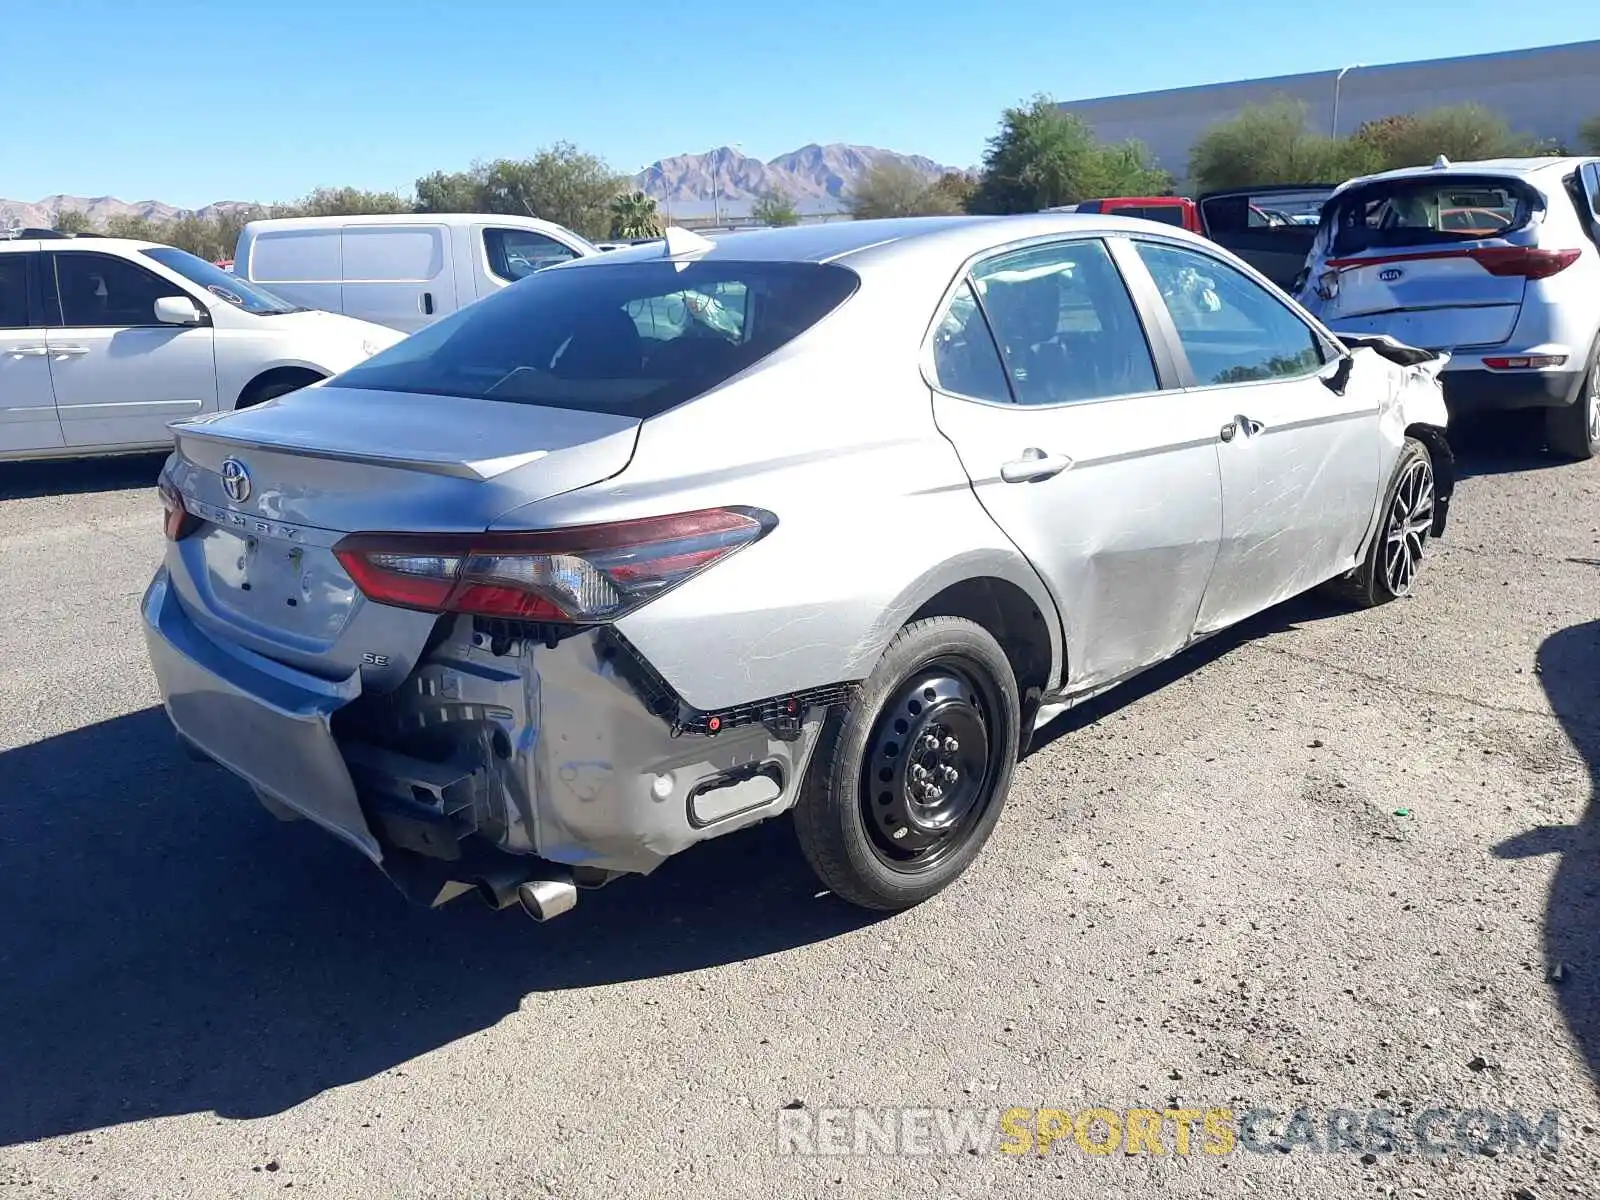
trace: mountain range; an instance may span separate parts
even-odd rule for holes
[[[826,145],[812,144],[765,161],[745,154],[736,147],[723,146],[704,153],[678,155],[658,160],[634,177],[634,185],[656,199],[667,213],[685,217],[710,215],[716,209],[727,215],[744,215],[762,194],[782,190],[802,213],[841,211],[851,186],[877,165],[892,163],[906,166],[931,181],[956,168],[946,167],[927,158],[874,147],[835,143]],[[135,216],[164,222],[191,213],[207,218],[225,210],[255,207],[247,201],[219,201],[194,211],[153,200],[126,202],[109,196],[95,197],[52,195],[33,203],[0,199],[0,230],[14,221],[25,227],[50,227],[62,211],[83,211],[98,227],[114,216]]]

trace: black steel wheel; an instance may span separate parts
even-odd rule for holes
[[[1018,693],[1014,673],[1001,647],[983,627],[961,618],[938,617],[912,623],[895,638],[851,705],[830,719],[812,759],[805,790],[793,816],[802,851],[823,884],[842,898],[868,908],[897,911],[923,901],[953,881],[978,854],[999,818],[1020,742]]]

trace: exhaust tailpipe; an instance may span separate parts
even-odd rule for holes
[[[569,878],[529,880],[522,883],[516,889],[517,898],[526,913],[536,921],[544,922],[571,910],[577,904],[578,892],[576,884]]]

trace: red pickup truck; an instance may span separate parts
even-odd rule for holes
[[[1289,289],[1301,269],[1315,237],[1321,205],[1334,189],[1332,184],[1276,185],[1205,193],[1196,199],[1177,196],[1099,198],[1052,211],[1071,211],[1143,218],[1187,229],[1228,248],[1282,288]]]

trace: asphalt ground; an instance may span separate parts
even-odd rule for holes
[[[1600,1196],[1600,909],[1600,463],[1562,466],[1492,430],[1467,447],[1449,535],[1431,549],[1413,597],[1367,613],[1315,596],[1291,602],[1056,722],[1021,766],[997,836],[962,882],[916,911],[876,920],[817,892],[780,822],[693,850],[648,879],[621,880],[547,926],[466,900],[436,912],[409,910],[375,869],[310,826],[277,824],[222,772],[187,762],[173,746],[145,658],[134,609],[161,552],[154,459],[0,469],[0,1197],[1004,1196]],[[976,1121],[980,1145],[948,1138],[954,1121]]]

